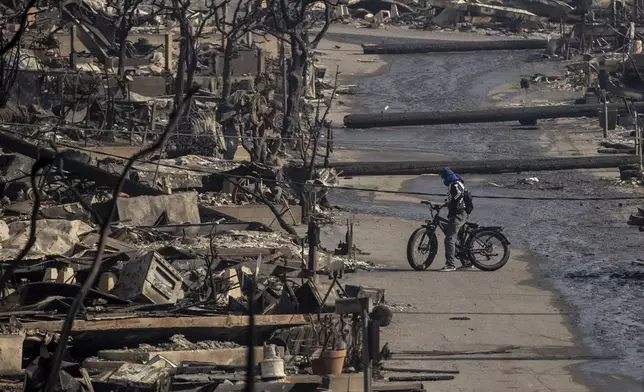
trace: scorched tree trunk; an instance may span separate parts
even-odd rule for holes
[[[306,68],[307,58],[307,51],[305,47],[301,47],[301,45],[295,37],[291,37],[291,61],[288,68],[287,78],[288,82],[287,99],[287,104],[286,111],[284,116],[283,131],[285,137],[294,137],[299,124],[300,105],[303,88],[304,76]]]
[[[231,65],[234,52],[233,47],[234,42],[229,38],[226,42],[223,58],[222,83],[222,93],[221,98],[223,102],[227,102],[231,94],[232,84],[232,80],[231,73],[232,69]]]

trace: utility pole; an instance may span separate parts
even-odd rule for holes
[[[369,347],[369,311],[365,308],[362,312],[363,341],[363,392],[371,392],[372,388],[372,361],[370,356]]]
[[[644,153],[642,147],[642,131],[639,125],[639,113],[634,109],[635,130],[636,146],[636,152],[639,157],[639,169],[641,174],[644,169]]]
[[[604,120],[603,133],[603,137],[605,140],[608,136],[608,123],[609,119],[608,110],[608,106],[606,98],[604,96],[604,103],[603,101],[604,109],[603,107],[604,114],[603,112]]]
[[[332,132],[333,132],[330,126],[328,128],[327,126],[326,143],[326,149],[324,163],[324,167],[328,169],[329,163],[330,154],[332,151],[331,143],[332,137]]]
[[[287,64],[285,48],[285,43],[283,38],[280,38],[280,61],[282,77],[283,97],[283,106],[282,110],[283,116],[285,116],[287,105],[287,92],[288,88],[287,73]]]
[[[611,14],[612,26],[615,27],[617,26],[617,15],[616,4],[616,0],[611,0]]]
[[[634,110],[633,119],[634,117],[635,136],[634,140],[635,146],[635,151],[638,156],[642,155],[641,154],[640,150],[641,150],[640,142],[640,138],[638,137],[638,133],[639,127],[637,117],[638,115],[637,110]]]
[[[317,268],[317,251],[320,240],[319,238],[320,234],[320,231],[316,221],[310,218],[309,220],[308,227],[307,235],[309,247],[308,263],[307,268],[311,274],[309,276],[313,279],[315,279]]]
[[[70,69],[75,70],[75,65],[76,49],[75,42],[77,35],[77,27],[76,25],[72,25],[70,29],[70,46],[69,65]]]

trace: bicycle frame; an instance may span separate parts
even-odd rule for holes
[[[440,228],[440,229],[444,234],[449,223],[449,219],[440,216],[440,210],[435,210],[432,203],[428,201],[429,202],[423,202],[423,204],[428,204],[429,206],[432,219],[426,220],[426,224],[422,225],[428,232],[435,232],[436,228]],[[457,235],[456,250],[456,255],[460,256],[462,252],[462,244],[466,243],[473,230],[465,223],[460,229]]]

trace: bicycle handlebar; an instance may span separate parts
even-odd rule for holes
[[[438,211],[440,211],[443,207],[443,205],[434,205],[431,201],[427,200],[422,200],[421,203],[422,204],[428,205],[431,209]]]

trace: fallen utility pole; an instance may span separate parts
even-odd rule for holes
[[[400,373],[416,373],[439,374],[460,374],[460,371],[456,370],[443,370],[421,369],[413,369],[401,368],[387,367],[383,367],[382,370],[384,371]]]
[[[456,111],[412,112],[370,113],[350,114],[344,117],[344,125],[349,128],[361,128],[384,127],[430,125],[476,123],[514,121],[533,122],[539,119],[558,118],[593,117],[597,117],[604,109],[604,104],[583,104],[581,105],[568,105],[498,108],[467,111]],[[617,109],[619,113],[628,113],[628,109],[624,103],[613,103],[607,105],[609,109]],[[644,102],[633,104],[636,109],[644,110]]]
[[[107,171],[80,161],[72,159],[64,159],[64,170],[76,176],[94,181],[96,184],[106,186],[112,188],[116,188],[119,180],[119,175]],[[51,159],[57,154],[53,151],[27,142],[16,137],[0,131],[0,147],[6,152],[14,152],[34,159],[45,158]],[[122,189],[126,193],[131,196],[152,195],[160,195],[165,194],[159,190],[146,185],[129,180],[126,180]]]
[[[564,158],[549,158],[473,161],[438,161],[434,162],[416,161],[370,162],[341,162],[331,163],[330,167],[334,168],[344,176],[408,175],[439,174],[444,167],[449,167],[460,174],[492,174],[531,171],[548,171],[561,170],[584,169],[615,168],[624,165],[639,163],[639,157],[632,155],[618,156],[609,156],[578,157]]]
[[[449,52],[483,51],[506,50],[523,50],[546,49],[547,45],[547,40],[543,39],[518,39],[516,40],[492,41],[468,42],[459,42],[455,41],[445,42],[431,42],[396,44],[384,44],[362,45],[364,54],[415,54],[426,53]]]
[[[417,381],[447,381],[455,379],[455,376],[449,375],[429,375],[425,376],[392,376],[387,378],[391,382],[396,382]]]
[[[622,359],[617,356],[603,356],[581,355],[534,355],[512,356],[502,356],[490,355],[488,356],[429,356],[425,357],[421,356],[417,356],[396,358],[396,360],[407,361],[421,361],[425,362],[434,361],[587,361],[610,360]]]

